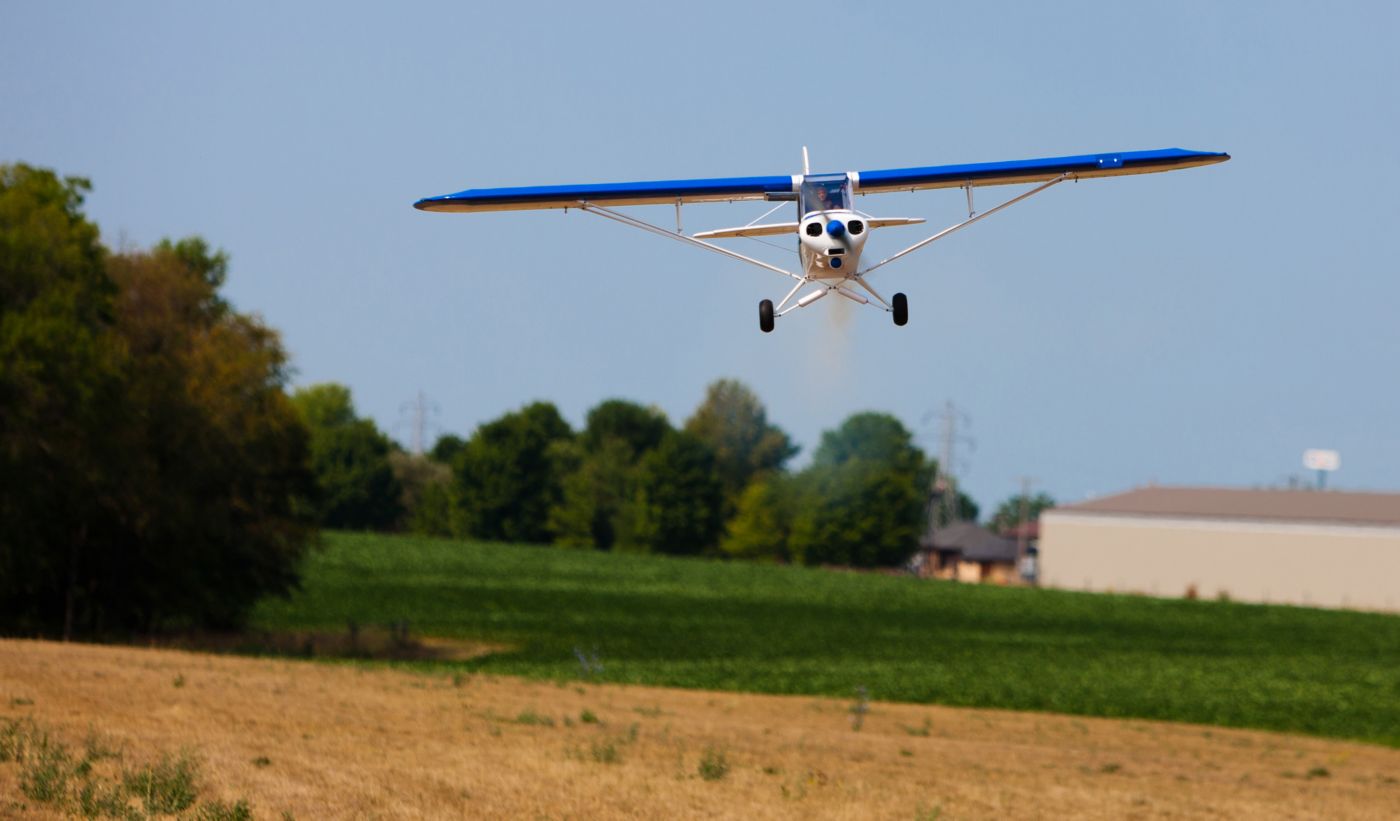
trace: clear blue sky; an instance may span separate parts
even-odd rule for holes
[[[112,245],[142,245],[197,232],[233,255],[228,295],[282,331],[302,384],[333,380],[350,385],[359,409],[405,440],[402,406],[421,389],[440,407],[440,430],[462,433],[532,399],[552,399],[576,426],[590,407],[611,396],[657,404],[680,424],[715,378],[743,379],[809,454],[822,432],[863,408],[894,412],[936,452],[937,426],[925,416],[951,398],[973,419],[964,485],[986,508],[1017,491],[1021,474],[1064,501],[1147,483],[1275,484],[1298,472],[1304,447],[1341,450],[1337,487],[1400,489],[1400,216],[1399,6],[1392,3],[877,3],[643,3],[241,4],[26,2],[0,7],[0,161],[23,161],[93,178],[89,210]],[[876,168],[1172,147],[1232,152],[1225,166],[1061,186],[879,272],[876,287],[910,294],[911,324],[897,329],[883,313],[825,301],[759,334],[755,306],[786,291],[780,277],[578,213],[447,215],[415,212],[414,199],[479,186],[797,173],[805,143],[818,170]],[[961,191],[864,198],[860,206],[881,216],[927,216],[933,228],[960,218]],[[685,215],[691,230],[746,223],[765,209],[753,204],[693,206]],[[892,251],[920,237],[918,227],[877,233],[867,254]],[[739,240],[735,246],[790,267],[792,256]],[[1013,188],[981,193],[981,208]]]

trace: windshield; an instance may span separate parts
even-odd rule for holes
[[[850,208],[849,181],[847,175],[832,175],[808,176],[804,178],[801,188],[801,207],[803,215],[816,211],[845,210]]]

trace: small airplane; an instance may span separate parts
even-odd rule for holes
[[[908,322],[908,298],[901,292],[888,301],[867,282],[870,273],[965,227],[1065,181],[1168,171],[1228,161],[1229,153],[1169,149],[1094,154],[1000,162],[813,174],[804,146],[802,175],[792,175],[476,189],[421,199],[414,206],[423,211],[466,212],[548,209],[576,209],[725,255],[796,280],[792,288],[776,305],[766,298],[759,303],[759,327],[765,333],[773,331],[776,319],[834,292],[861,305],[874,303],[893,315],[894,324],[902,326]],[[855,207],[854,195],[962,187],[967,194],[968,218],[862,269],[861,255],[871,230],[924,223],[923,218],[871,216]],[[689,203],[755,201],[773,201],[779,204],[744,226],[686,234],[681,226],[681,205]],[[800,273],[795,273],[709,242],[721,238],[753,238],[797,233]],[[1035,187],[979,214],[974,208],[973,189],[984,186],[1039,183]],[[634,205],[675,205],[675,232],[615,209]],[[797,221],[759,224],[787,202],[796,202]],[[808,284],[814,287],[799,298],[796,293]]]

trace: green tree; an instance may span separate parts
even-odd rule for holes
[[[115,421],[108,441],[118,442],[126,458],[116,470],[122,493],[114,499],[121,525],[108,536],[119,549],[106,551],[94,564],[103,589],[102,613],[121,624],[147,627],[188,621],[227,627],[239,623],[259,595],[288,592],[297,582],[297,567],[314,531],[302,512],[313,484],[307,469],[307,433],[285,393],[288,361],[277,334],[255,317],[236,313],[217,292],[226,277],[228,258],[197,238],[162,242],[150,251],[112,255],[107,268],[119,291],[115,327],[129,359],[124,391],[130,413]]]
[[[1032,496],[1015,495],[1002,502],[997,508],[988,522],[989,529],[1002,534],[1012,531],[1020,523],[1024,504],[1026,521],[1033,522],[1037,520],[1042,512],[1055,506],[1055,500],[1047,494],[1040,493]]]
[[[66,636],[72,630],[77,606],[91,585],[88,565],[104,538],[98,522],[113,516],[109,503],[118,485],[111,470],[124,455],[105,434],[126,409],[122,380],[127,363],[112,331],[115,288],[105,271],[105,256],[96,226],[83,218],[82,205],[89,182],[22,165],[0,165],[0,535],[0,621],[26,632],[61,625]]]
[[[303,420],[313,432],[326,430],[352,425],[357,421],[350,389],[338,383],[320,383],[296,389],[291,398]]]
[[[626,448],[630,458],[634,458],[657,447],[671,429],[670,423],[662,412],[657,409],[620,399],[612,399],[604,401],[589,411],[580,442],[587,451],[596,451],[611,442],[617,442]]]
[[[450,486],[452,473],[448,466],[426,455],[411,454],[395,446],[389,453],[389,462],[395,479],[403,490],[400,499],[401,516],[400,527],[404,529],[436,535],[429,525],[437,520],[437,511],[428,509],[440,504],[437,500],[429,497],[435,492],[430,489],[437,487],[446,488]],[[442,519],[445,527],[450,527],[450,516]]]
[[[788,538],[793,516],[790,502],[797,495],[791,486],[792,480],[780,473],[754,479],[741,494],[735,515],[729,521],[719,548],[725,555],[736,558],[786,561],[788,557]]]
[[[550,542],[549,512],[562,498],[561,448],[573,438],[572,430],[552,403],[536,402],[479,427],[457,456],[454,467],[457,501],[454,533],[475,538],[534,543]]]
[[[404,512],[402,497],[403,489],[390,461],[391,443],[370,419],[357,418],[349,389],[340,384],[324,383],[298,389],[291,398],[311,433],[311,464],[318,490],[315,505],[316,518],[322,526],[333,528],[388,530],[398,524]]]
[[[886,414],[868,412],[852,415],[835,430],[824,433],[812,465],[797,478],[799,486],[788,548],[794,558],[806,564],[835,564],[868,567],[898,565],[913,552],[922,529],[928,483],[932,468],[906,428],[897,419]]]
[[[853,462],[864,462],[882,465],[900,472],[920,472],[928,469],[924,454],[913,443],[913,436],[898,419],[888,414],[873,412],[861,412],[848,417],[837,429],[824,432],[813,458],[815,465],[838,466]]]
[[[622,547],[678,555],[695,555],[716,548],[722,529],[721,507],[723,499],[723,488],[716,474],[716,459],[710,448],[699,438],[681,431],[671,431],[655,449],[644,455],[638,466],[636,489],[629,518],[630,528],[623,541]]]
[[[425,535],[445,537],[454,535],[453,525],[457,503],[454,486],[450,479],[445,482],[434,482],[425,486],[416,504],[408,512],[408,527],[412,532]]]
[[[466,440],[454,434],[445,434],[440,436],[429,452],[429,456],[434,460],[445,465],[451,465],[459,452],[466,446]]]
[[[749,388],[737,380],[722,379],[708,385],[704,399],[684,425],[684,429],[707,444],[715,454],[716,468],[724,490],[724,514],[726,518],[733,512],[745,487],[757,476],[781,470],[783,466],[798,450],[784,431],[768,422],[764,406]]]
[[[560,462],[562,477],[560,500],[550,509],[549,524],[557,544],[568,547],[583,547],[607,550],[612,548],[626,525],[620,518],[627,507],[636,471],[636,458],[626,444],[616,439],[608,439],[588,451],[579,443],[572,443],[562,450]]]
[[[575,443],[561,452],[563,477],[561,500],[550,511],[550,526],[558,543],[565,546],[610,549],[625,535],[630,523],[630,503],[633,497],[640,458],[657,447],[671,429],[669,421],[660,411],[623,400],[613,399],[602,402],[588,413],[585,428]]]
[[[81,213],[85,181],[22,165],[0,166],[0,628],[23,632],[97,633],[151,628],[172,622],[235,625],[259,595],[289,591],[313,531],[295,511],[308,489],[306,434],[285,396],[286,358],[276,334],[254,318],[237,314],[217,294],[227,270],[227,258],[197,239],[161,243],[150,251],[110,255],[98,243],[98,231]]]

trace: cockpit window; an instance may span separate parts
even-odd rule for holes
[[[804,178],[801,188],[801,205],[803,214],[831,210],[845,210],[850,208],[849,178],[845,175],[810,175]]]

